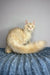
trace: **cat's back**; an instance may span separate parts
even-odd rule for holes
[[[23,32],[23,29],[17,27],[12,29],[11,29],[8,34],[10,34],[18,32]]]
[[[8,36],[14,34],[14,35],[18,34],[19,36],[19,33],[23,33],[24,32],[23,29],[18,28],[14,28],[12,29],[8,32]]]
[[[18,28],[14,28],[10,30],[8,34],[6,39],[8,40],[13,39],[19,38],[24,35],[24,33],[23,29]]]

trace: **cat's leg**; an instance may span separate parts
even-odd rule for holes
[[[30,39],[27,43],[27,44],[31,43]]]
[[[12,52],[11,48],[7,45],[5,51],[7,53],[11,53]]]
[[[23,43],[23,45],[27,45],[27,44],[31,43],[30,39],[29,41]]]

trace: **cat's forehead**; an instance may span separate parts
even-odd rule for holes
[[[28,23],[31,25],[33,23]]]
[[[28,23],[28,25],[34,25],[32,23]]]

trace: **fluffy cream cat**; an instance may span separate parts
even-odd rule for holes
[[[30,42],[31,36],[31,34],[35,27],[35,23],[34,22],[32,23],[28,23],[27,19],[26,22],[26,26],[25,24],[24,29],[19,28],[15,28],[9,31],[7,38],[7,45],[5,51],[7,53],[11,53],[12,51],[16,53],[22,53],[20,54],[29,53],[34,53],[39,51],[43,49],[45,45],[45,41],[40,41],[33,43]]]

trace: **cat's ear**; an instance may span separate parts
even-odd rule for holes
[[[33,21],[33,25],[35,25],[35,21]]]
[[[28,20],[25,20],[25,24],[28,24]]]

